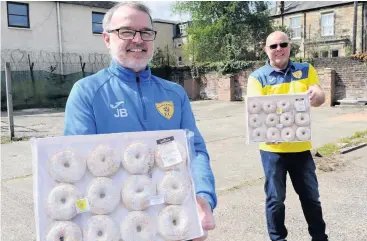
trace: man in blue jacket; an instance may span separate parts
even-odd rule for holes
[[[196,125],[195,120],[188,97],[184,89],[179,85],[151,75],[151,71],[148,65],[153,56],[154,42],[156,35],[152,25],[152,20],[148,8],[140,3],[121,2],[107,12],[104,17],[103,24],[103,37],[106,45],[109,49],[112,58],[111,65],[95,74],[82,79],[75,83],[72,89],[66,105],[64,135],[80,135],[110,133],[178,129],[188,129],[195,133],[194,142],[196,157],[191,163],[191,169],[197,196],[198,208],[202,224],[204,230],[211,230],[215,228],[214,218],[212,213],[217,203],[214,177],[210,166],[209,159],[205,143]],[[207,232],[204,236],[195,240],[206,240]]]

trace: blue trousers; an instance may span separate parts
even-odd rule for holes
[[[266,213],[267,225],[269,236],[272,241],[285,241],[288,233],[284,223],[285,217],[285,207],[284,203],[286,196],[286,176],[288,172],[295,191],[299,196],[304,215],[308,225],[308,229],[313,241],[327,241],[328,237],[325,233],[325,223],[323,219],[321,204],[319,200],[318,182],[315,171],[316,167],[310,151],[295,153],[274,153],[260,150],[261,158],[265,174],[265,183],[264,188],[266,195]]]

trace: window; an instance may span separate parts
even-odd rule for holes
[[[338,50],[332,50],[332,57],[338,57]]]
[[[321,24],[322,36],[333,36],[334,34],[334,13],[329,13],[325,14],[322,14],[321,20]]]
[[[328,57],[328,51],[321,51],[321,57],[326,58]]]
[[[178,64],[181,65],[182,63],[182,57],[180,55],[178,58]]]
[[[299,17],[294,17],[290,19],[290,27],[292,31],[292,39],[299,38],[301,38],[302,25],[301,24],[301,16],[297,16]]]
[[[101,34],[103,31],[102,23],[103,19],[105,13],[93,12],[92,13],[92,29],[93,33],[97,34]]]
[[[184,34],[184,32],[187,26],[187,24],[179,24],[180,33],[183,34]]]
[[[13,2],[7,2],[8,23],[9,28],[10,27],[29,28],[30,28],[29,21],[29,4],[25,3]]]

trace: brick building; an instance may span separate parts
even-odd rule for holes
[[[367,32],[366,28],[367,20],[367,2],[358,2],[357,9],[357,17],[354,23],[354,1],[314,1],[310,2],[302,1],[276,1],[276,7],[272,9],[271,14],[274,21],[274,25],[281,25],[289,27],[292,32],[291,38],[292,42],[300,46],[300,51],[297,56],[299,57],[310,58],[348,56],[352,53],[353,37],[356,38],[356,52],[363,52],[367,51]],[[353,26],[356,25],[356,35],[353,36]]]

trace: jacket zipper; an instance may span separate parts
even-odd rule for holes
[[[138,88],[139,96],[142,104],[143,110],[143,120],[146,121],[147,119],[146,107],[144,102],[143,99],[142,93],[141,91],[140,78],[138,73],[136,73],[136,80]]]

